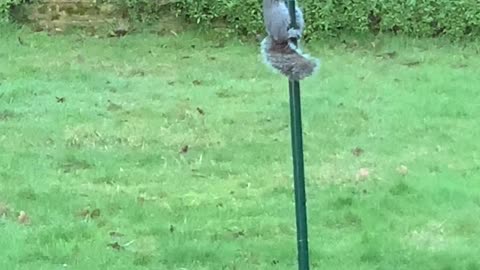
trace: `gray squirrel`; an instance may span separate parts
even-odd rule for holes
[[[284,0],[263,0],[263,14],[265,27],[268,35],[261,43],[261,52],[265,62],[268,66],[272,67],[291,80],[301,80],[312,75],[317,69],[319,65],[319,60],[311,58],[301,52],[297,46],[292,41],[293,37],[298,40],[301,38],[305,23],[302,11],[297,6],[296,11],[296,21],[299,29],[290,28],[291,21],[288,7]]]

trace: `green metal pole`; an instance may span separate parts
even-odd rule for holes
[[[289,80],[289,87],[290,104],[291,122],[292,156],[293,157],[294,179],[295,206],[296,212],[297,241],[298,259],[298,264],[299,270],[309,270],[309,258],[308,241],[307,218],[305,184],[304,169],[303,142],[301,108],[300,85],[299,81],[293,81]],[[289,0],[288,4],[291,18],[291,28],[299,28],[296,21],[295,0]],[[297,45],[297,40],[292,41]]]

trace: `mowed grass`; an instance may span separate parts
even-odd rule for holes
[[[138,34],[119,39],[83,38],[79,35],[53,36],[2,26],[0,43],[0,269],[26,269],[296,269],[296,250],[287,81],[267,69],[261,62],[256,44],[231,41],[222,46],[219,41],[191,32],[173,36]],[[471,270],[480,269],[480,156],[479,148],[480,58],[477,45],[449,45],[429,40],[421,41],[386,37],[371,41],[335,40],[307,44],[308,51],[323,60],[319,74],[302,82],[304,134],[312,269],[434,269]],[[29,219],[17,217],[23,210]]]

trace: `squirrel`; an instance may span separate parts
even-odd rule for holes
[[[284,0],[263,0],[263,14],[265,27],[268,34],[261,43],[261,53],[265,63],[285,76],[290,80],[299,81],[314,74],[319,65],[319,60],[311,58],[300,51],[298,47],[292,41],[292,39],[301,39],[305,24],[302,11],[296,6],[296,21],[299,29],[290,28],[291,21],[288,7]]]

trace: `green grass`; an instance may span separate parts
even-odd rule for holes
[[[232,41],[221,47],[215,41],[191,32],[168,37],[140,33],[120,39],[82,38],[78,35],[54,36],[1,26],[0,45],[0,206],[0,268],[5,270],[22,269],[296,269],[296,252],[287,81],[263,67],[255,45]],[[332,40],[308,44],[308,52],[323,59],[319,74],[302,83],[304,134],[312,269],[436,269],[469,270],[480,269],[480,155],[478,151],[480,88],[478,45],[450,45],[430,40],[423,41],[384,37],[377,40],[374,47],[366,39],[360,42]],[[18,211],[26,211],[31,224],[18,224]],[[367,179],[359,179],[356,172],[365,167],[371,173]],[[409,173],[403,176],[396,169],[403,164]]]

